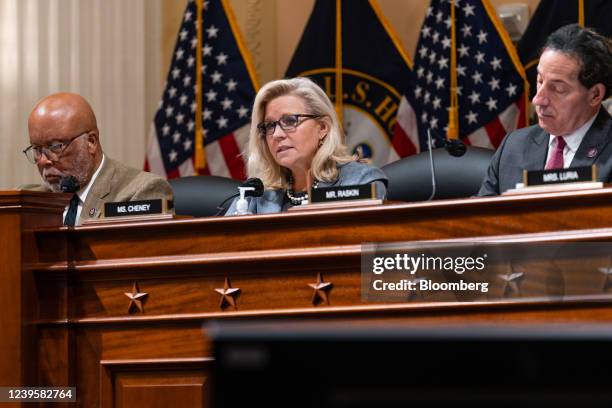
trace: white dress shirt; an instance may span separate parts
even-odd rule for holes
[[[580,145],[586,134],[597,117],[598,113],[596,113],[593,117],[582,126],[570,134],[563,136],[566,143],[563,154],[564,164],[564,169],[569,167]],[[545,163],[548,163],[554,150],[556,144],[555,140],[556,136],[551,134],[549,138],[549,144],[547,157]]]
[[[103,154],[102,160],[100,164],[94,173],[89,182],[85,187],[76,192],[79,198],[79,202],[77,210],[76,219],[75,225],[80,225],[80,216],[82,211],[83,205],[92,186],[100,172],[102,168],[105,161],[105,157]],[[65,221],[65,219],[69,206],[66,206],[62,216]]]

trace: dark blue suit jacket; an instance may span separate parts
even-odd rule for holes
[[[478,196],[486,196],[497,195],[509,189],[515,188],[516,184],[523,181],[523,170],[544,170],[548,149],[550,134],[535,124],[534,126],[517,130],[508,134],[494,155],[478,194]],[[569,167],[589,166],[594,164],[598,165],[598,181],[611,182],[612,176],[612,119],[606,110],[602,107],[596,119],[582,141]]]

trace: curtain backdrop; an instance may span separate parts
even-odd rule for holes
[[[165,64],[161,61],[159,0],[0,0],[0,189],[10,189],[25,183],[38,182],[40,178],[34,166],[27,161],[21,152],[29,143],[27,132],[27,117],[35,102],[48,94],[60,91],[69,91],[79,93],[89,100],[97,116],[102,146],[107,155],[138,168],[143,167],[146,137],[162,88],[162,71]]]

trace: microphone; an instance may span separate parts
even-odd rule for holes
[[[60,178],[59,187],[60,185],[60,190],[65,193],[74,193],[80,189],[80,184],[76,177],[72,176],[73,175],[69,175],[67,176],[63,176]]]
[[[258,178],[249,178],[239,187],[253,187],[254,189],[255,190],[245,191],[245,196],[259,197],[263,195],[264,190],[264,186],[262,180]]]
[[[466,152],[467,149],[464,143],[459,139],[447,139],[445,143],[445,149],[447,150],[449,154],[455,157],[459,157],[463,156]]]
[[[244,192],[245,197],[249,196],[254,197],[259,197],[263,195],[264,190],[264,186],[262,180],[258,178],[249,178],[237,188],[246,187],[250,188]],[[218,216],[223,214],[227,209],[222,206],[227,202],[241,194],[239,192],[230,196],[224,200],[217,206],[218,212],[213,216]]]

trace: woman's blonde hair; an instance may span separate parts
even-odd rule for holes
[[[322,144],[316,152],[311,165],[311,174],[314,180],[331,182],[337,179],[338,175],[337,165],[346,163],[354,160],[343,143],[343,134],[333,105],[322,89],[310,79],[303,77],[299,77],[290,79],[276,80],[264,85],[259,91],[254,102],[249,137],[247,167],[248,176],[260,178],[267,189],[287,188],[291,174],[289,169],[280,166],[274,159],[269,149],[265,138],[260,135],[257,125],[264,121],[265,112],[267,104],[277,97],[288,95],[296,96],[301,99],[305,106],[306,112],[299,113],[321,116],[315,120],[328,123],[329,133],[322,139]]]

